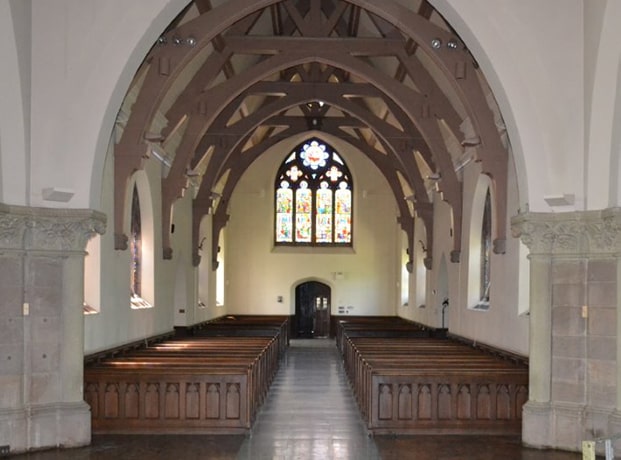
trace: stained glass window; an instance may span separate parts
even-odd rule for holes
[[[482,301],[489,302],[490,297],[489,295],[491,271],[491,265],[492,233],[491,198],[489,188],[486,194],[484,208],[481,237],[481,273],[480,278],[481,282],[480,289],[480,296]]]
[[[276,192],[276,238],[278,241],[289,242],[293,241],[292,231],[293,200],[293,194],[289,182],[283,180]]]
[[[130,255],[131,259],[130,276],[131,291],[132,297],[140,297],[141,293],[141,262],[142,256],[141,247],[142,249],[141,241],[142,237],[141,233],[141,218],[139,197],[137,187],[134,186],[132,198],[131,215],[131,235],[129,243]]]
[[[276,178],[275,189],[275,244],[325,245],[336,244],[352,245],[352,181],[350,172],[342,159],[331,146],[316,138],[311,138],[296,147],[286,158],[280,167]]]
[[[295,242],[303,242],[307,243],[312,241],[312,193],[306,181],[302,181],[299,188],[296,191],[296,216],[295,223],[296,227],[295,238]]]

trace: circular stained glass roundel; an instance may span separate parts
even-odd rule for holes
[[[329,155],[326,151],[326,146],[317,142],[318,141],[313,141],[304,145],[300,154],[304,165],[309,167],[314,170],[315,170],[326,165],[326,159],[328,159]]]

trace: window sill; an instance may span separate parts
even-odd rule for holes
[[[94,315],[99,314],[99,310],[92,306],[85,303],[83,305],[83,312],[85,316],[88,315]]]
[[[146,309],[153,308],[153,306],[149,302],[138,296],[132,295],[130,298],[130,303],[131,309],[137,310],[142,309]]]
[[[490,307],[490,306],[489,302],[485,301],[480,301],[480,302],[473,306],[469,308],[470,310],[477,311],[489,311]]]
[[[272,247],[272,253],[281,254],[355,254],[355,249],[351,246],[312,246],[298,245],[300,246],[292,245],[277,245]]]

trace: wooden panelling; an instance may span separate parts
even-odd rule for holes
[[[288,342],[288,317],[253,318],[238,317],[218,320],[217,333],[209,332],[207,325],[199,330],[203,333],[156,343],[140,348],[133,348],[123,353],[116,352],[111,356],[92,361],[85,368],[85,400],[91,407],[93,433],[245,433],[250,429],[255,415],[266,394]],[[247,328],[245,332],[228,336],[224,333],[232,321],[237,329]],[[257,337],[252,334],[253,330],[258,331]]]
[[[435,337],[432,331],[417,328],[414,324],[395,318],[366,318],[342,321],[337,329],[337,339],[355,396],[369,431],[378,434],[519,434],[521,430],[521,410],[528,397],[528,366],[511,354],[505,359],[499,351],[479,350],[455,340]]]

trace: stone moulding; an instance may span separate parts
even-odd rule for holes
[[[106,215],[98,211],[87,209],[66,209],[42,208],[8,205],[0,203],[0,249],[25,250],[70,251],[83,251],[89,239],[96,234],[104,234],[106,227]]]
[[[605,210],[589,211],[578,211],[563,213],[527,213],[519,214],[511,219],[511,228],[513,236],[521,238],[522,242],[529,248],[531,254],[568,255],[594,255],[598,254],[607,255],[621,253],[621,208],[610,208]]]

